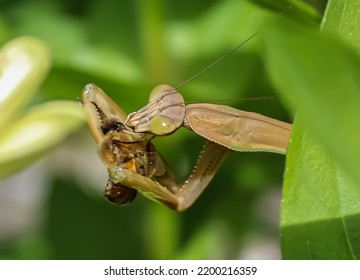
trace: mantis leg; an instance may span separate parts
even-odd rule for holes
[[[160,202],[177,211],[184,211],[192,205],[204,190],[214,176],[221,164],[226,154],[229,150],[226,148],[213,142],[207,141],[199,157],[197,164],[188,179],[184,183],[176,184],[175,176],[168,166],[166,166],[166,170],[164,175],[157,177],[157,182],[151,179],[140,175],[134,172],[124,169],[116,167],[109,170],[110,179],[115,183],[120,183],[123,185],[136,189],[149,198],[158,202]]]

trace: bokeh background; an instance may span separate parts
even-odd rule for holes
[[[140,196],[129,206],[121,207],[110,204],[102,195],[107,179],[106,170],[97,156],[95,143],[85,125],[82,129],[71,136],[43,159],[32,166],[0,182],[0,259],[238,259],[277,259],[281,257],[279,243],[279,211],[285,159],[283,155],[268,153],[231,153],[211,183],[195,204],[184,213],[177,213]],[[111,96],[125,112],[135,111],[144,105],[152,88],[162,82],[176,86],[194,75],[259,30],[259,34],[231,55],[179,89],[187,102],[207,102],[228,105],[290,122],[292,118],[276,97],[276,93],[269,82],[261,60],[261,27],[268,17],[279,16],[279,12],[257,6],[249,1],[226,0],[177,1],[156,0],[120,1],[59,1],[26,0],[22,1],[0,1],[0,42],[4,43],[10,39],[22,35],[33,35],[45,41],[51,48],[53,59],[52,69],[33,101],[33,104],[56,99],[77,100],[85,83],[94,82]],[[156,138],[153,143],[183,181],[189,175],[204,142],[202,138],[182,128],[171,136]],[[321,11],[325,1],[313,1]]]

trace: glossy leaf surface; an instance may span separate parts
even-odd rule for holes
[[[360,117],[360,83],[357,77],[360,70],[360,59],[354,50],[348,47],[338,39],[330,37],[287,23],[272,23],[265,34],[265,57],[271,78],[286,104],[297,114],[287,158],[281,217],[282,251],[284,258],[297,259],[358,259],[360,255],[360,241],[358,233],[358,227],[360,223],[360,206],[359,202],[360,192],[360,175],[358,171],[360,150],[360,132],[357,121]]]

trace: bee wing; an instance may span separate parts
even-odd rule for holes
[[[149,159],[148,170],[148,175],[149,177],[154,176],[160,176],[164,174],[165,172],[165,165],[164,160],[160,154],[156,151],[154,145],[150,143],[147,145],[148,161]]]

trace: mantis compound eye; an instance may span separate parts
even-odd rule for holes
[[[154,109],[150,110],[148,116],[150,116],[149,128],[151,133],[157,135],[165,135],[173,133],[177,129],[183,124],[185,116],[185,103],[182,95],[169,85],[160,85],[155,87],[150,94],[149,99],[150,103]]]
[[[166,135],[171,133],[175,131],[178,127],[175,123],[173,119],[166,116],[161,115],[157,115],[159,116],[156,116],[152,119],[151,120],[149,125],[150,129],[151,132],[156,135]]]
[[[163,84],[156,86],[150,93],[149,98],[149,102],[150,102],[160,97],[165,93],[168,92],[175,91],[173,87],[170,86],[165,84]]]
[[[110,201],[115,204],[120,205],[125,205],[131,203],[135,198],[138,192],[134,189],[129,188],[125,186],[116,184],[109,180],[107,184],[104,192],[104,196]]]

